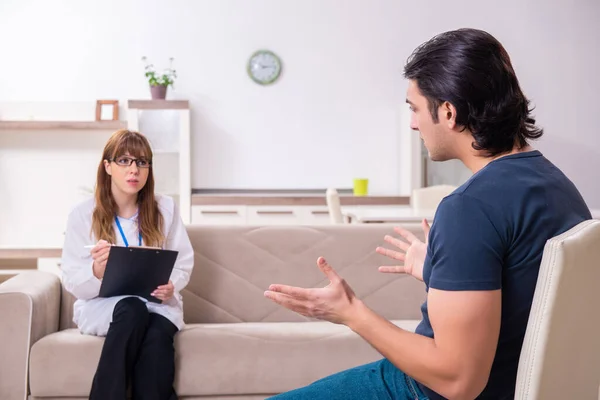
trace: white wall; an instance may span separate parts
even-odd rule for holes
[[[398,39],[390,13],[395,7],[391,2],[372,9],[364,7],[365,2],[276,1],[173,1],[167,8],[162,1],[103,1],[91,8],[90,2],[9,0],[0,14],[0,35],[18,37],[5,44],[3,53],[19,61],[5,66],[5,77],[0,78],[1,100],[82,100],[101,98],[147,98],[149,94],[140,59],[144,54],[159,65],[166,65],[168,57],[173,56],[180,76],[173,97],[190,99],[193,107],[194,147],[193,187],[242,188],[324,188],[332,185],[350,187],[354,176],[371,177],[372,192],[395,193],[399,187],[397,166],[396,105],[403,100],[401,69],[404,53],[393,51]],[[282,57],[284,68],[282,79],[272,87],[261,87],[250,80],[245,71],[247,59],[257,48],[270,48]]]
[[[349,187],[354,176],[370,177],[372,193],[397,193],[403,188],[397,120],[406,85],[401,75],[403,64],[414,47],[438,32],[464,26],[484,28],[502,40],[512,57],[523,88],[537,106],[536,115],[547,134],[537,146],[575,181],[591,207],[600,207],[600,189],[595,174],[600,168],[600,150],[595,114],[596,97],[600,87],[599,68],[600,2],[592,0],[546,2],[515,0],[491,3],[473,0],[413,2],[390,0],[172,0],[168,3],[154,0],[106,0],[97,2],[70,0],[1,0],[0,5],[0,101],[94,101],[101,98],[145,98],[149,96],[140,58],[143,54],[159,65],[166,65],[168,57],[173,56],[180,76],[170,97],[190,99],[192,106],[193,188],[298,188]],[[248,56],[258,48],[268,48],[281,55],[285,69],[279,82],[271,87],[259,87],[246,76],[245,67]],[[38,177],[70,168],[71,158],[66,165],[58,160],[54,170],[27,169],[27,173]],[[19,168],[11,169],[12,179],[27,178]],[[17,147],[31,156],[21,142],[11,145],[13,157]],[[8,238],[0,229],[0,245]],[[23,216],[23,207],[11,213]],[[4,187],[1,192],[17,189]]]

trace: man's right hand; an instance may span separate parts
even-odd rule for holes
[[[93,264],[93,273],[96,278],[101,279],[103,278],[111,246],[108,242],[104,240],[100,240],[97,244],[91,251],[91,255],[94,261]]]
[[[421,242],[414,234],[407,230],[400,227],[395,227],[394,231],[402,236],[406,241],[401,240],[388,235],[384,236],[385,241],[397,247],[400,251],[391,250],[381,247],[376,247],[376,252],[392,259],[405,262],[403,266],[380,266],[378,271],[386,273],[402,273],[409,274],[423,282],[423,267],[427,251],[427,245],[430,228],[427,220],[423,219],[422,226],[425,236],[425,243]]]

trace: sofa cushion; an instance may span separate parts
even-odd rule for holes
[[[305,385],[330,374],[382,358],[373,348],[345,326],[322,322],[282,323],[189,324],[176,335],[176,368],[175,389],[180,396],[252,394],[275,394]],[[65,396],[84,397],[88,395],[102,348],[103,338],[81,335],[77,329],[67,329],[44,337],[32,347],[30,365],[30,387],[32,396],[37,397]],[[395,321],[396,325],[413,332],[419,321]]]

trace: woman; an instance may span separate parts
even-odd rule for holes
[[[107,142],[98,168],[95,197],[78,205],[69,215],[62,258],[63,284],[77,299],[74,305],[74,321],[82,333],[106,337],[90,393],[90,399],[126,399],[129,381],[134,399],[177,399],[173,384],[175,370],[173,337],[184,326],[181,291],[188,284],[193,265],[193,250],[175,203],[170,197],[155,195],[152,167],[152,151],[146,138],[139,133],[120,129]],[[169,283],[158,287],[151,295],[162,301],[156,303],[134,296],[98,298],[99,291],[112,243],[121,246],[150,246],[179,251]]]

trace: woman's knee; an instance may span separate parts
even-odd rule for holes
[[[116,305],[113,312],[113,321],[118,320],[126,320],[136,324],[147,324],[149,319],[149,313],[146,304],[140,299],[136,297],[128,297],[119,301]]]
[[[176,326],[169,320],[165,317],[161,315],[154,313],[149,313],[149,319],[148,326],[146,336],[146,340],[158,341],[163,342],[168,342],[172,343],[174,336],[178,330]]]

